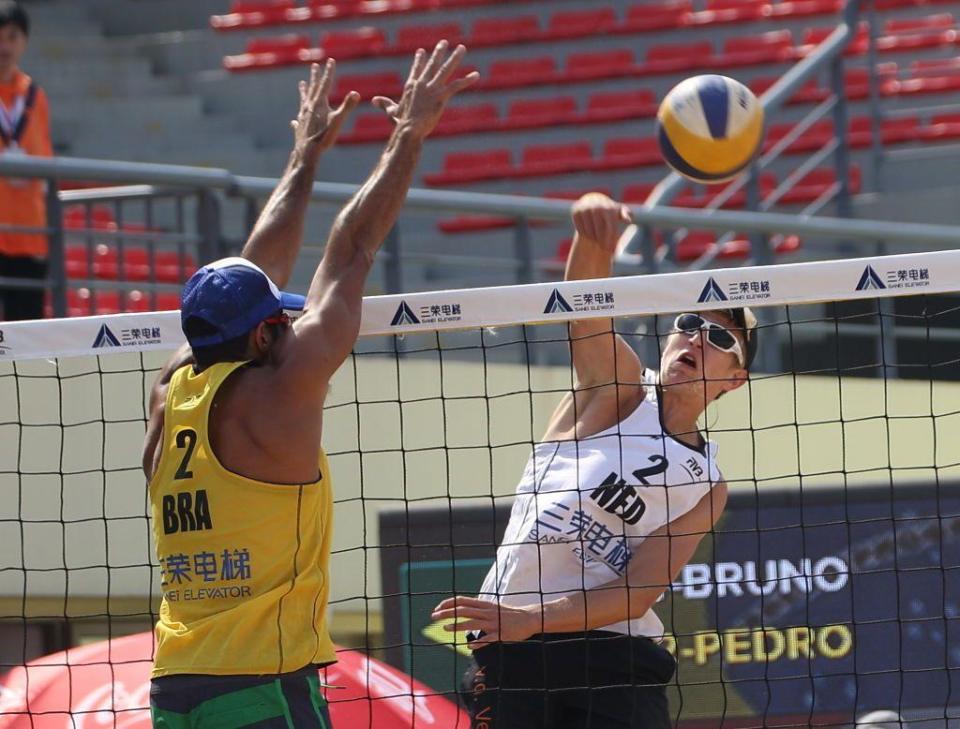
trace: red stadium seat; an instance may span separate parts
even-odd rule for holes
[[[766,16],[772,19],[779,18],[796,18],[820,15],[832,15],[838,13],[842,7],[842,0],[780,0],[780,2],[774,2],[769,5],[766,12]]]
[[[341,60],[376,55],[384,51],[387,46],[386,36],[382,30],[368,26],[350,30],[325,32],[321,37],[320,46],[328,56]]]
[[[936,94],[960,91],[960,73],[954,73],[940,76],[923,76],[916,78],[910,78],[888,82],[899,94]]]
[[[547,55],[537,57],[496,61],[491,63],[486,78],[482,78],[476,86],[487,89],[498,89],[513,88],[554,82],[558,76],[557,66],[553,56]]]
[[[399,74],[395,72],[380,72],[367,74],[343,75],[338,78],[335,92],[331,96],[331,101],[338,102],[350,91],[357,91],[363,99],[369,99],[378,95],[396,97],[401,93],[403,84]]]
[[[813,202],[829,191],[832,186],[837,182],[836,171],[832,168],[814,169],[804,176],[779,199],[778,203],[782,204],[803,203]],[[862,174],[858,165],[851,165],[848,180],[848,186],[851,194],[858,194],[862,187]]]
[[[584,10],[557,11],[551,15],[546,34],[549,39],[558,40],[593,36],[605,34],[617,25],[616,13],[613,7],[603,7]]]
[[[698,208],[704,208],[724,193],[727,188],[735,182],[731,182],[721,186],[709,186],[701,192],[695,192],[692,188],[688,188],[674,198],[671,204],[679,207]],[[747,192],[745,188],[740,188],[719,206],[723,209],[736,209],[745,207],[747,200]],[[776,188],[777,182],[775,175],[768,172],[761,172],[758,182],[759,190],[761,200]]]
[[[705,40],[687,44],[655,45],[648,50],[643,68],[644,72],[652,74],[672,73],[700,69],[706,59],[713,58],[713,48],[710,41]]]
[[[521,165],[517,171],[518,175],[523,177],[538,176],[545,176],[570,172],[586,171],[590,168],[592,156],[591,146],[589,142],[575,142],[572,143],[530,146],[523,149]]]
[[[602,158],[594,163],[594,169],[604,171],[608,170],[625,169],[642,166],[662,164],[662,158],[658,142],[654,137],[628,138],[608,140],[604,145]]]
[[[635,118],[654,117],[658,107],[653,91],[648,89],[640,89],[632,91],[595,93],[588,98],[587,110],[583,117],[585,122],[611,122]]]
[[[492,103],[484,103],[469,106],[451,107],[446,108],[432,135],[437,136],[463,134],[476,131],[486,131],[495,129],[498,125],[499,117],[497,106]]]
[[[63,225],[68,230],[82,230],[117,231],[117,223],[112,211],[109,207],[97,205],[90,208],[89,213],[84,205],[71,205],[64,208]]]
[[[779,30],[752,36],[732,38],[726,40],[723,45],[723,52],[712,61],[717,65],[726,67],[770,63],[780,63],[791,59],[793,55],[793,42],[792,33],[788,30]]]
[[[623,203],[633,203],[635,204],[644,203],[656,187],[656,183],[635,183],[624,188],[621,198]]]
[[[469,39],[469,47],[493,46],[520,43],[536,39],[541,35],[539,19],[534,14],[508,18],[496,17],[480,18],[473,22]]]
[[[171,283],[182,283],[195,272],[197,267],[193,258],[188,254],[181,255],[176,251],[156,251],[154,257],[155,274],[157,281]]]
[[[691,0],[680,0],[634,5],[628,8],[625,20],[617,29],[618,32],[629,33],[636,33],[664,29],[681,27],[693,9]]]
[[[677,243],[676,255],[678,262],[690,262],[698,259],[716,245],[716,234],[708,231],[691,231]],[[723,260],[745,258],[751,254],[751,245],[748,238],[738,236],[724,244],[722,251],[717,255],[717,259]],[[778,235],[771,238],[770,243],[776,254],[781,255],[792,253],[799,250],[801,243],[799,237],[794,235]]]
[[[921,140],[923,135],[918,117],[902,117],[904,118],[882,119],[880,126],[881,140],[884,145],[888,145]],[[851,119],[847,139],[850,146],[856,148],[869,147],[872,140],[872,126],[870,117],[858,117]]]
[[[599,79],[619,78],[632,75],[635,70],[635,61],[633,52],[627,48],[607,51],[580,53],[572,53],[567,58],[564,79],[568,81],[581,81]]]
[[[295,7],[297,6],[295,0],[233,0],[230,5],[229,13],[268,13]]]
[[[523,99],[512,102],[509,107],[507,117],[501,124],[501,128],[510,130],[542,127],[574,123],[578,119],[577,101],[572,95],[543,99]]]
[[[252,38],[247,42],[246,49],[247,54],[261,54],[272,53],[280,55],[292,53],[295,57],[298,51],[302,49],[310,48],[311,42],[307,35],[299,34],[286,34],[281,36]]]
[[[348,134],[341,136],[339,141],[346,144],[367,142],[387,139],[393,131],[394,122],[382,112],[376,112],[358,115],[352,131]]]
[[[455,152],[446,155],[442,172],[424,175],[424,180],[428,185],[439,186],[465,183],[508,176],[514,171],[510,149],[505,148],[478,152]]]
[[[960,114],[956,113],[942,114],[933,116],[929,124],[921,130],[922,138],[926,141],[947,141],[960,138]]]
[[[463,39],[463,32],[459,23],[453,22],[447,22],[433,25],[415,26],[404,27],[399,29],[392,51],[399,53],[413,52],[419,48],[432,49],[438,41],[445,39],[454,47]]]
[[[936,30],[952,29],[956,26],[952,13],[941,13],[929,16],[914,18],[894,18],[886,20],[884,24],[884,34],[898,34],[915,33]]]
[[[829,89],[822,87],[818,85],[817,79],[811,78],[799,89],[789,101],[790,104],[814,103],[818,103],[828,98],[831,93]],[[759,77],[750,81],[748,85],[753,92],[759,96],[766,92],[775,82],[779,80],[779,77]]]
[[[833,124],[831,120],[820,120],[815,122],[792,143],[788,147],[786,153],[812,152],[821,148],[833,138]],[[796,125],[792,123],[782,123],[769,126],[766,135],[763,148],[765,153],[791,132]]]
[[[855,36],[846,49],[844,53],[845,56],[861,55],[866,53],[869,41],[867,25],[861,24]],[[822,27],[820,28],[810,28],[804,31],[802,43],[806,46],[814,46],[823,42],[837,28],[833,27]]]
[[[603,187],[592,187],[587,189],[567,190],[556,190],[543,193],[543,198],[575,201],[584,195],[590,192],[597,192],[612,197],[612,192],[609,188]]]

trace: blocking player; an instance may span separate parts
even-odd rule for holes
[[[188,344],[163,367],[150,395],[150,415],[143,453],[143,469],[148,479],[156,547],[164,578],[151,692],[152,719],[157,727],[330,727],[330,718],[318,684],[317,667],[336,661],[326,622],[332,509],[332,483],[321,445],[322,409],[330,378],[352,350],[359,330],[363,289],[377,251],[399,214],[424,142],[452,96],[475,81],[477,73],[452,80],[466,50],[441,41],[430,55],[418,50],[400,100],[375,99],[396,125],[375,170],[337,217],[305,300],[282,292],[296,260],[318,159],[330,146],[359,96],[352,92],[336,110],[327,103],[335,66],[313,67],[309,85],[300,84],[300,112],[293,123],[295,142],[288,167],[239,257],[206,265],[188,281],[182,293],[181,320]],[[303,315],[292,324],[283,310],[304,309]]]

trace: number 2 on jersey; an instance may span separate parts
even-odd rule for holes
[[[182,460],[174,476],[174,480],[179,480],[188,479],[193,477],[193,472],[188,469],[189,462],[192,456],[196,444],[197,434],[195,430],[189,428],[178,431],[176,435],[176,444],[179,449],[187,449]]]

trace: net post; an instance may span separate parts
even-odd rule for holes
[[[387,293],[398,293],[402,292],[402,263],[400,257],[400,238],[398,226],[396,224],[390,229],[383,246],[387,254],[384,269],[385,284]]]
[[[198,247],[198,256],[201,262],[204,263],[218,259],[225,254],[223,238],[221,234],[221,218],[219,201],[212,191],[200,189],[196,192],[197,198],[196,222],[199,240]]]
[[[528,218],[522,215],[517,217],[514,231],[514,248],[517,264],[516,282],[520,284],[534,282],[533,261]]]
[[[67,311],[65,248],[63,229],[63,215],[58,186],[56,178],[48,178],[46,188],[46,204],[48,247],[48,277],[51,282],[52,303],[54,315],[59,318],[65,317]]]
[[[643,261],[642,266],[645,273],[654,274],[658,272],[658,262],[656,258],[656,245],[654,231],[653,227],[648,224],[644,224],[638,228],[640,239],[640,245]]]
[[[830,68],[831,85],[836,101],[833,107],[833,116],[834,128],[837,144],[834,153],[834,158],[838,188],[836,199],[836,209],[837,215],[843,218],[852,217],[852,209],[849,184],[850,162],[849,148],[847,142],[847,131],[849,122],[845,87],[843,54],[838,54],[832,62]],[[853,30],[855,39],[857,25],[853,25]]]

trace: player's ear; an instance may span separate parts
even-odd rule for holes
[[[266,322],[260,322],[254,330],[252,334],[252,339],[251,344],[253,348],[257,353],[262,355],[268,351],[272,340],[269,328]]]

